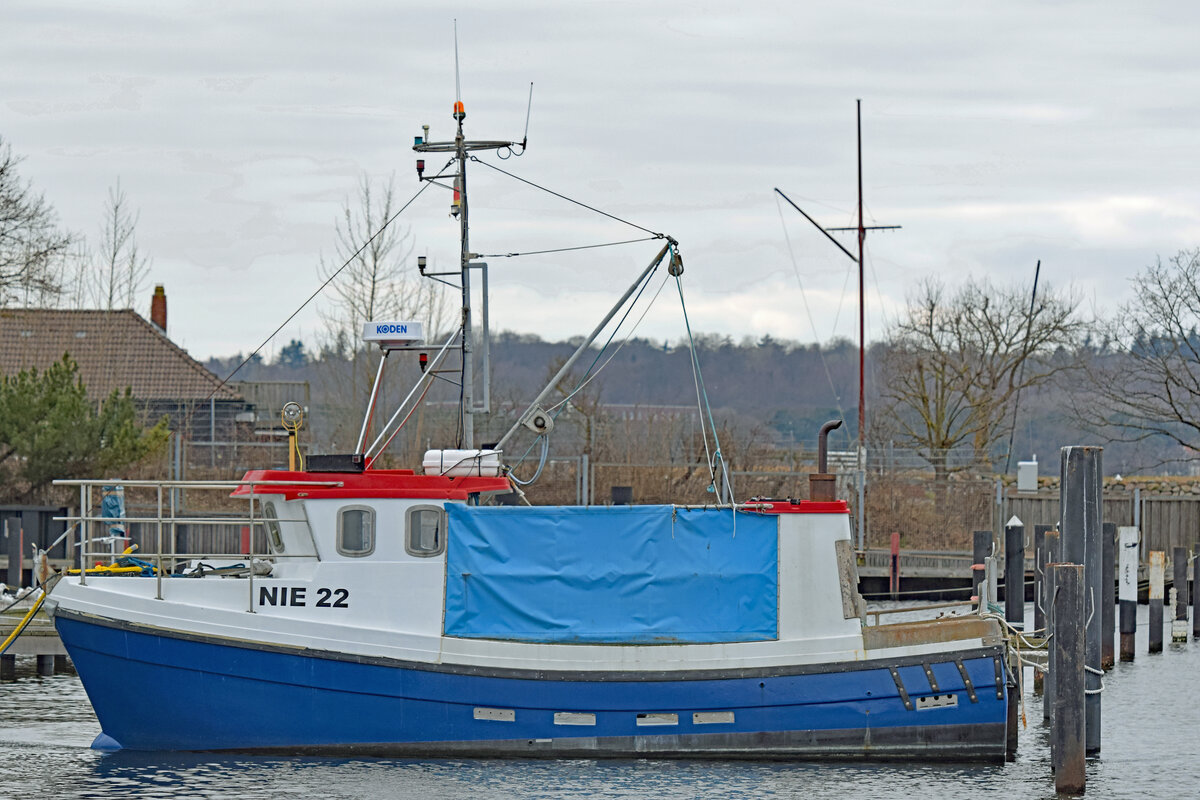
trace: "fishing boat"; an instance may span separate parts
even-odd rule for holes
[[[669,236],[624,297],[498,442],[476,445],[471,277],[482,268],[468,246],[466,171],[478,150],[523,151],[525,143],[466,139],[462,100],[454,103],[455,138],[439,143],[417,136],[414,151],[450,154],[447,167],[427,175],[418,161],[421,181],[447,183],[461,230],[462,325],[443,341],[427,343],[419,323],[393,320],[366,324],[363,338],[384,352],[354,452],[319,456],[278,469],[253,470],[232,484],[167,481],[78,481],[79,509],[64,521],[77,528],[87,570],[57,577],[45,601],[100,721],[96,749],[238,751],[414,756],[817,758],[822,757],[1001,761],[1005,756],[1010,676],[1004,630],[993,615],[973,613],[912,622],[869,624],[858,585],[849,511],[825,465],[823,427],[820,463],[807,499],[736,499],[714,456],[710,496],[667,505],[546,506],[497,504],[519,491],[505,447],[519,437],[545,442],[555,423],[545,397],[631,295],[662,267],[678,282],[684,269],[677,242]],[[453,448],[428,451],[418,469],[378,469],[376,461],[452,352],[459,358],[463,419]],[[173,550],[177,525],[215,522],[184,512],[180,492],[221,491],[246,505],[238,524],[265,534],[266,547],[223,560]],[[385,363],[416,353],[425,371],[390,420],[371,427]],[[150,497],[153,511],[139,516],[113,510],[107,501],[119,490]],[[140,531],[140,551],[121,552],[131,525]],[[302,409],[283,411],[294,434]]]

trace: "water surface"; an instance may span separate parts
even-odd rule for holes
[[[503,798],[655,798],[898,798],[1026,798],[1055,797],[1040,699],[1025,687],[1025,716],[1017,762],[1003,765],[670,761],[666,760],[404,760],[158,753],[100,753],[88,747],[100,728],[76,676],[37,677],[33,658],[18,658],[18,681],[0,685],[0,798],[282,798],[363,798],[499,800]],[[1200,641],[1178,646],[1168,643],[1164,654],[1147,656],[1147,609],[1141,606],[1137,662],[1117,665],[1105,678],[1101,757],[1088,761],[1088,797],[1193,797],[1200,785],[1200,751],[1195,733],[1200,714],[1194,687],[1200,675]],[[214,705],[211,714],[254,714],[250,711]],[[128,703],[138,704],[138,687],[130,685]]]

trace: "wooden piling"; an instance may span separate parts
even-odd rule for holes
[[[1005,589],[1005,621],[1015,629],[1024,630],[1024,610],[1025,596],[1024,587],[1025,565],[1024,549],[1025,527],[1022,521],[1014,515],[1005,525],[1004,571]],[[1007,706],[1007,727],[1006,760],[1015,761],[1018,742],[1019,725],[1019,709],[1022,695],[1021,680],[1022,668],[1019,662],[1014,660],[1011,672],[1015,679],[1015,684],[1008,693]]]
[[[1173,547],[1173,587],[1175,591],[1171,631],[1173,643],[1187,643],[1187,627],[1189,598],[1187,569],[1188,551],[1183,547]]]
[[[1033,540],[1034,554],[1033,631],[1045,631],[1046,624],[1043,599],[1046,557],[1045,537],[1047,532],[1053,529],[1052,526],[1039,524],[1034,526],[1034,533]],[[1043,673],[1039,670],[1035,669],[1033,673],[1033,693],[1040,696],[1043,692]]]
[[[16,680],[16,656],[12,654],[4,654],[0,656],[0,682],[10,682]]]
[[[1052,530],[1045,534],[1046,563],[1044,567],[1044,579],[1042,600],[1045,617],[1045,624],[1048,635],[1053,629],[1053,609],[1052,602],[1054,589],[1053,574],[1050,569],[1050,564],[1057,563],[1061,560],[1061,538],[1058,530]],[[1050,722],[1052,715],[1054,690],[1053,681],[1053,663],[1050,659],[1047,664],[1047,673],[1044,679],[1043,721]]]
[[[1192,601],[1193,609],[1192,625],[1193,639],[1200,639],[1200,556],[1193,559]]]
[[[68,656],[64,655],[54,655],[54,671],[57,673],[63,673],[71,671],[71,663]]]
[[[1101,540],[1102,546],[1102,558],[1101,579],[1102,583],[1101,666],[1102,670],[1111,670],[1115,664],[1114,652],[1114,643],[1116,630],[1116,605],[1115,592],[1116,580],[1115,559],[1117,527],[1115,523],[1103,522]]]
[[[998,606],[999,600],[999,574],[1000,568],[998,557],[990,557],[984,559],[986,580],[987,585],[984,594],[986,598],[986,602],[994,606]]]
[[[1063,562],[1084,565],[1085,632],[1086,724],[1086,753],[1095,756],[1101,749],[1101,660],[1103,615],[1100,608],[1103,596],[1102,577],[1102,448],[1093,446],[1073,446],[1061,448],[1060,506]]]
[[[1119,529],[1119,562],[1120,584],[1119,593],[1120,613],[1119,617],[1120,633],[1120,659],[1124,662],[1134,662],[1137,617],[1138,571],[1139,549],[1139,533],[1136,527],[1124,526]]]
[[[1014,515],[1005,525],[1005,556],[1004,566],[1005,588],[1005,620],[1016,628],[1024,630],[1024,612],[1025,596],[1024,587],[1025,565],[1025,525]]]
[[[992,531],[975,530],[973,534],[972,590],[975,598],[982,598],[981,585],[984,579],[984,560],[991,554],[992,544]]]
[[[1165,572],[1165,553],[1161,551],[1150,551],[1149,556],[1149,641],[1148,653],[1161,653],[1163,649],[1163,603]]]
[[[54,655],[36,655],[36,670],[38,675],[44,677],[54,675]]]
[[[1045,622],[1044,607],[1042,601],[1042,591],[1045,573],[1046,555],[1045,537],[1047,532],[1052,531],[1054,526],[1039,524],[1034,526],[1033,542],[1034,554],[1034,568],[1033,573],[1034,587],[1033,630],[1044,630]]]
[[[899,550],[900,535],[897,531],[891,534],[891,554],[889,570],[889,587],[892,600],[899,600],[900,566]]]
[[[1051,737],[1051,754],[1056,791],[1060,793],[1082,793],[1085,788],[1085,750],[1086,730],[1085,693],[1085,597],[1084,566],[1072,564],[1056,564],[1051,567],[1054,574],[1055,594],[1053,601],[1054,630],[1051,653],[1056,678],[1053,699],[1054,710]]]

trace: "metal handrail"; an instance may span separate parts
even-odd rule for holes
[[[258,487],[286,486],[291,487],[344,487],[341,481],[269,480],[210,481],[94,479],[54,480],[55,485],[78,486],[80,491],[80,513],[53,518],[58,521],[79,525],[80,583],[86,585],[89,560],[98,556],[115,560],[120,556],[110,545],[118,537],[92,535],[92,526],[135,523],[155,525],[155,554],[143,553],[147,560],[152,560],[156,581],[155,599],[163,600],[164,555],[163,551],[164,527],[170,525],[173,542],[176,529],[181,524],[248,527],[250,531],[248,553],[172,553],[169,557],[172,563],[179,559],[242,560],[247,561],[248,613],[254,613],[254,564],[256,559],[254,534],[269,522],[308,522],[305,518],[268,519],[255,514],[255,501],[263,502],[263,495],[255,491]],[[248,486],[250,490],[245,496],[248,502],[248,513],[223,516],[204,515],[180,516],[177,506],[182,493],[170,490],[168,503],[164,503],[164,490],[187,489],[225,491]],[[92,513],[95,486],[108,487],[150,488],[157,490],[154,515],[124,515],[120,517],[107,517]],[[268,559],[313,558],[311,554],[267,553],[260,554]],[[109,552],[91,549],[93,544],[106,541],[110,543]]]
[[[866,615],[867,617],[875,616],[875,627],[880,624],[879,617],[883,615],[920,612],[945,608],[968,606],[976,605],[972,600],[957,601],[890,609],[867,610]]]

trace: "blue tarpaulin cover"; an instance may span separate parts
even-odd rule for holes
[[[543,642],[610,643],[699,643],[773,640],[778,637],[778,552],[776,517],[739,513],[734,521],[734,511],[679,509],[669,506],[564,507],[475,507],[447,503],[448,518],[445,633],[450,636]]]

